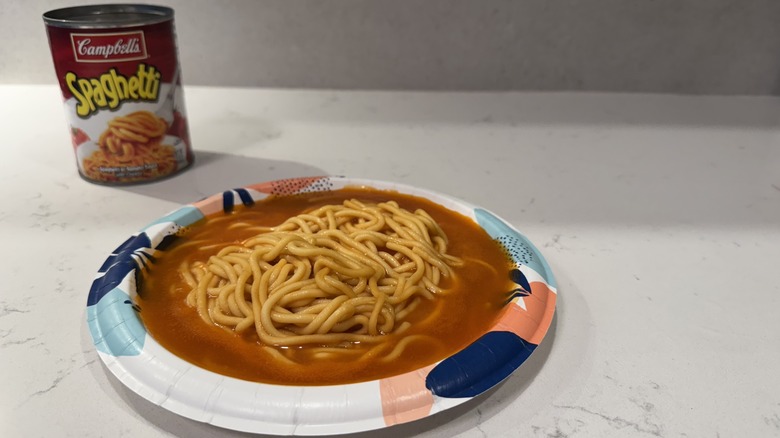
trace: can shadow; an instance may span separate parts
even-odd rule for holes
[[[216,152],[196,151],[194,164],[180,173],[169,178],[146,184],[117,187],[121,190],[180,204],[184,204],[196,201],[222,191],[267,181],[288,178],[327,175],[326,170],[298,162],[275,160]]]

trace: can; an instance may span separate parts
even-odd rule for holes
[[[175,33],[173,9],[160,6],[128,4],[73,6],[43,13],[56,73],[61,89],[79,174],[89,182],[117,185],[152,181],[172,175],[190,166],[194,158],[189,137]]]

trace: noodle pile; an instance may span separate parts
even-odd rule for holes
[[[83,160],[83,168],[86,175],[93,179],[105,181],[111,181],[116,179],[114,174],[118,171],[125,172],[132,172],[136,178],[123,176],[123,181],[130,181],[134,179],[146,179],[171,173],[176,170],[177,165],[174,147],[161,144],[168,127],[167,121],[148,111],[138,111],[126,115],[117,117],[108,122],[108,128],[101,135],[98,141],[99,150],[94,152],[87,158]]]
[[[374,204],[352,199],[337,205],[327,205],[290,218],[277,227],[259,227],[243,222],[231,225],[258,231],[257,235],[241,243],[228,246],[206,260],[182,264],[180,271],[188,286],[187,304],[197,310],[203,321],[242,333],[254,330],[262,343],[268,346],[287,347],[307,345],[342,348],[358,343],[376,343],[386,334],[403,332],[411,323],[404,320],[422,299],[431,299],[445,291],[439,286],[442,279],[453,275],[452,268],[461,264],[461,260],[447,253],[447,237],[438,224],[422,209],[410,213],[393,201]]]

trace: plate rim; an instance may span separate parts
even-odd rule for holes
[[[165,349],[147,333],[135,314],[137,326],[133,326],[121,296],[101,306],[106,296],[126,292],[132,302],[135,291],[134,277],[136,268],[124,273],[111,290],[96,300],[92,298],[97,284],[107,278],[122,254],[143,265],[147,247],[123,252],[121,245],[109,257],[100,269],[92,286],[88,300],[87,321],[95,348],[104,364],[124,386],[151,402],[181,416],[235,431],[285,435],[314,435],[351,433],[378,429],[421,419],[461,404],[485,392],[513,374],[532,353],[533,349],[498,380],[474,394],[453,397],[440,395],[425,386],[429,394],[417,393],[412,396],[434,399],[426,412],[419,412],[419,407],[397,404],[389,424],[386,403],[378,393],[383,379],[340,385],[305,386],[277,385],[246,381],[208,371],[187,362]],[[127,240],[140,239],[149,231],[154,234],[147,242],[151,248],[156,248],[165,236],[175,233],[178,219],[182,223],[207,215],[201,207],[217,203],[224,207],[228,192],[231,199],[245,202],[247,193],[254,202],[268,194],[262,191],[276,184],[302,185],[302,190],[307,190],[318,184],[333,190],[348,186],[361,186],[420,196],[467,216],[485,229],[478,217],[481,213],[489,215],[490,225],[523,239],[523,244],[537,259],[536,270],[523,265],[517,267],[528,277],[542,283],[550,294],[545,302],[544,315],[548,318],[537,325],[537,345],[545,337],[557,305],[557,286],[549,265],[537,247],[510,223],[494,213],[451,195],[398,182],[338,176],[319,176],[271,180],[214,194],[195,202],[183,205],[150,223]],[[276,421],[265,421],[268,417],[255,417],[262,405],[233,412],[220,412],[218,403],[230,387],[245,387],[236,394],[254,394],[254,402],[258,402],[259,394],[272,397],[283,393],[281,405],[297,398],[298,406],[284,406],[283,409],[293,409],[296,419],[283,419],[284,415],[276,415]],[[321,398],[319,393],[353,400],[341,406],[363,408],[369,418],[322,416],[318,423],[315,418],[301,417],[301,404],[306,399],[330,411],[336,406]],[[429,379],[432,370],[464,350],[439,362],[403,375],[419,382]],[[122,332],[125,351],[120,352],[108,347],[114,332]],[[204,381],[213,386],[205,399],[185,385],[205,385]],[[151,377],[132,358],[141,357],[141,363],[155,367],[151,382],[143,380]],[[170,381],[159,376],[170,376],[174,383],[165,388]]]

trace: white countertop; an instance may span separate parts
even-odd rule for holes
[[[85,323],[86,298],[93,276],[108,254],[130,234],[177,206],[226,189],[277,178],[331,174],[396,181],[447,193],[483,206],[508,219],[540,248],[555,272],[559,287],[558,312],[542,345],[516,373],[485,396],[425,420],[371,433],[364,436],[489,437],[780,436],[780,324],[776,316],[780,301],[780,100],[773,98],[697,97],[587,94],[314,92],[221,88],[186,88],[186,98],[197,161],[195,167],[176,177],[158,183],[128,187],[90,185],[77,176],[59,91],[55,86],[0,86],[0,184],[4,204],[0,209],[0,280],[0,436],[183,436],[246,436],[185,419],[155,406],[125,388],[101,365]]]

